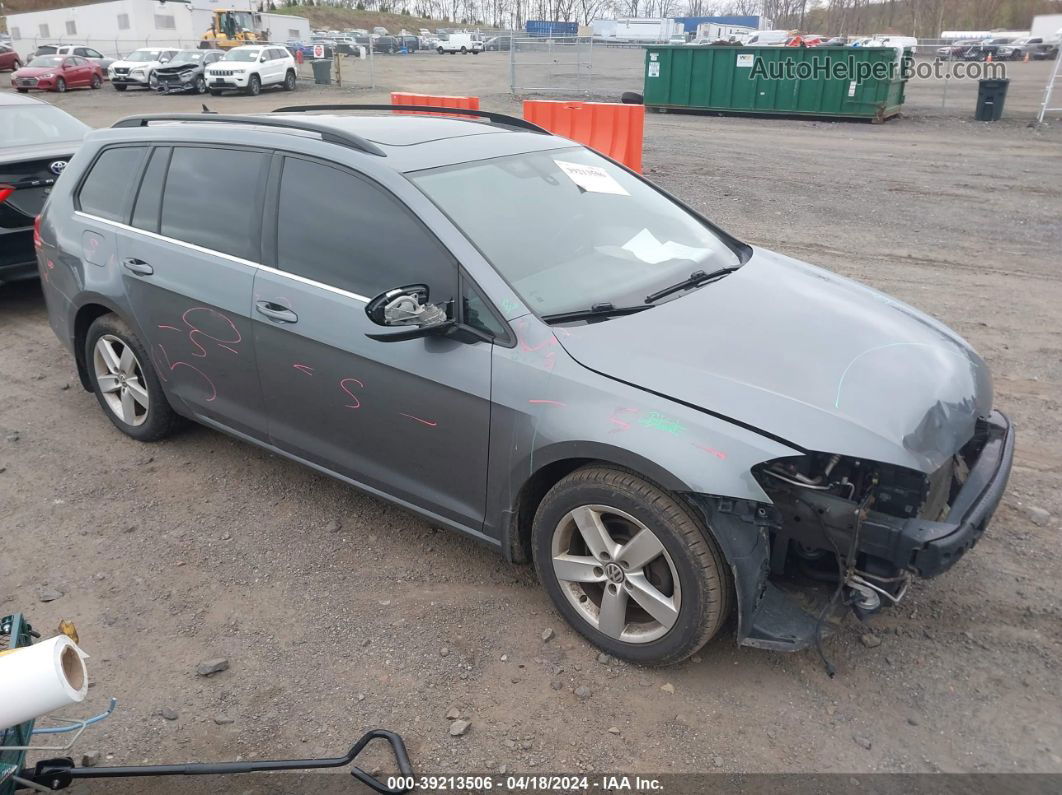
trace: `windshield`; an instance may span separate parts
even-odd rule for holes
[[[39,106],[11,105],[0,107],[0,140],[7,146],[20,146],[38,144],[49,141],[80,140],[90,128],[65,112],[53,106],[43,104]]]
[[[148,62],[157,60],[161,51],[157,50],[137,50],[130,54],[125,60],[132,62]]]
[[[47,68],[60,66],[65,58],[65,56],[53,55],[47,55],[43,56],[39,56],[31,60],[27,66],[35,68]]]
[[[622,306],[644,303],[646,295],[684,279],[697,270],[711,271],[740,265],[737,255],[704,223],[636,177],[583,147],[516,155],[411,174],[414,183],[445,212],[523,298],[540,316],[580,310],[604,303]]]
[[[236,48],[225,54],[221,60],[227,61],[248,62],[258,61],[260,50],[244,50]]]
[[[176,53],[171,60],[171,63],[200,63],[203,59],[205,52],[200,50],[181,50]]]

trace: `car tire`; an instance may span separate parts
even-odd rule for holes
[[[437,53],[441,55],[445,54],[445,52],[444,48],[440,46],[440,47],[437,48]]]
[[[480,51],[478,50],[473,50],[470,52],[474,55],[478,55]]]
[[[708,528],[674,495],[628,471],[605,466],[590,466],[575,471],[557,483],[544,497],[536,512],[532,529],[533,560],[540,579],[558,611],[579,633],[611,655],[634,663],[660,665],[677,663],[695,653],[720,630],[728,615],[732,588],[726,564]]]
[[[67,89],[67,85],[65,80],[61,77],[57,79],[55,85],[55,91],[59,93],[65,93]]]
[[[18,93],[22,93],[24,94],[29,92],[29,88],[18,88],[16,89]]]
[[[96,90],[102,88],[102,81],[98,74],[93,76],[90,82],[90,88]]]
[[[22,64],[19,60],[15,60],[13,63],[11,72],[17,71],[22,68]]]
[[[252,74],[248,80],[248,85],[245,92],[251,96],[256,96],[260,94],[261,88],[261,78],[256,74]]]
[[[283,86],[283,90],[288,91],[295,91],[297,83],[295,73],[293,70],[289,70],[286,74]]]
[[[460,50],[460,51],[462,55],[466,55],[468,52],[467,48],[463,45]]]
[[[116,314],[106,314],[96,319],[90,327],[85,339],[84,355],[90,383],[103,411],[117,428],[130,437],[143,442],[158,441],[173,433],[180,423],[180,418],[169,405],[149,354],[134,333]]]
[[[621,94],[621,103],[624,104],[640,105],[644,104],[644,97],[640,92],[626,91]]]
[[[122,92],[126,91],[127,87],[126,85],[120,84],[112,84],[115,90],[121,92]]]
[[[207,93],[207,84],[204,75],[198,75],[194,82],[194,90],[196,94],[201,95]]]
[[[153,71],[149,73],[146,88],[153,91],[157,89],[158,85],[158,79],[155,73]]]

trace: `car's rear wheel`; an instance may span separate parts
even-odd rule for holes
[[[261,81],[258,75],[252,74],[248,80],[247,93],[252,96],[258,96],[261,90]]]
[[[693,654],[719,631],[728,613],[731,586],[723,558],[705,526],[673,495],[629,472],[601,465],[578,470],[558,482],[547,494],[536,512],[532,533],[533,556],[539,577],[558,610],[573,627],[595,644],[616,657],[643,664],[672,664]]]
[[[57,79],[55,85],[55,90],[59,93],[65,93],[67,89],[67,85],[65,80],[61,77]]]
[[[98,74],[93,76],[90,82],[90,89],[100,89],[102,85],[102,81]]]
[[[296,76],[294,71],[290,70],[286,74],[283,86],[284,91],[292,91],[296,89]]]
[[[85,359],[90,380],[98,401],[111,422],[124,433],[137,440],[147,442],[159,440],[170,434],[178,424],[179,418],[169,405],[148,354],[139,340],[124,322],[113,314],[100,316],[90,327],[85,342]]]

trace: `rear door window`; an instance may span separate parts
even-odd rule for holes
[[[170,151],[168,147],[154,149],[144,173],[135,203],[131,222],[132,226],[152,232],[158,232],[162,193]]]
[[[251,261],[258,260],[262,198],[269,157],[260,151],[203,147],[175,147],[171,157],[163,194],[160,231],[163,235]]]
[[[78,208],[83,212],[108,220],[125,223],[127,219],[136,185],[135,180],[146,152],[146,147],[133,146],[111,148],[103,151],[92,166],[80,189],[78,197]]]

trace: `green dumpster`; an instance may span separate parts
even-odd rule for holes
[[[792,115],[868,119],[879,122],[899,113],[903,103],[907,69],[911,62],[911,52],[889,47],[748,47],[677,45],[655,45],[646,47],[644,81],[644,102],[648,108],[702,110],[747,114]]]

